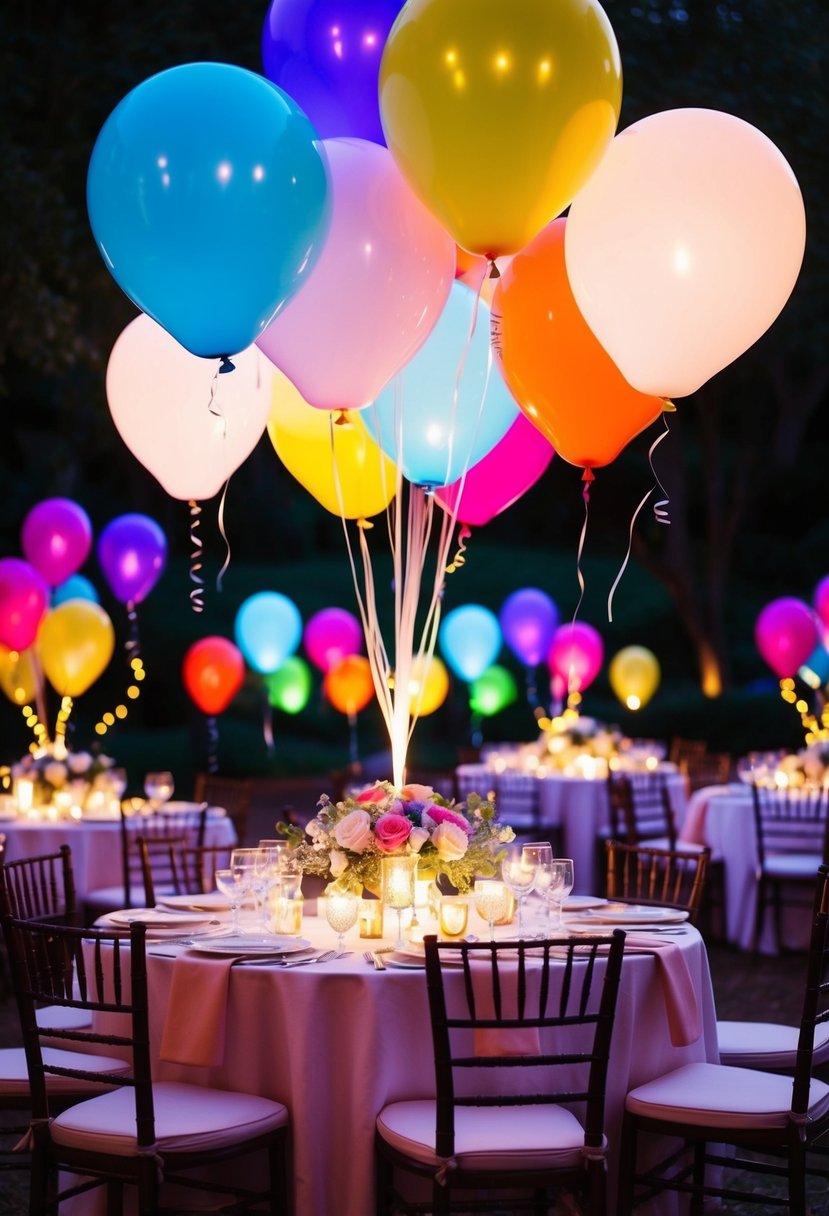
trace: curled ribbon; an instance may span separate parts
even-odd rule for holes
[[[203,589],[204,581],[200,574],[202,566],[203,543],[199,534],[201,509],[197,502],[191,499],[188,504],[190,509],[190,542],[191,546],[190,561],[190,579],[196,585],[189,591],[192,610],[197,613],[201,613],[204,609]]]

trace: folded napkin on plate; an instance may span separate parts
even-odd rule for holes
[[[225,1026],[230,970],[234,961],[233,957],[207,958],[194,958],[183,955],[175,960],[167,1012],[161,1041],[160,1056],[162,1060],[186,1065],[203,1066],[219,1065],[223,1062],[225,1045]]]
[[[499,1028],[479,1028],[474,1031],[474,1051],[477,1056],[540,1055],[540,1040],[538,1027]],[[493,991],[491,963],[470,964],[476,1014],[479,1019],[490,1019],[496,1016]],[[499,963],[498,972],[500,982],[501,1004],[500,1015],[505,1018],[514,1018],[518,1016],[517,1001],[518,965]]]
[[[683,950],[676,942],[669,942],[653,935],[628,933],[625,940],[625,953],[651,953],[655,956],[665,1002],[671,1042],[675,1046],[686,1046],[697,1041],[701,1033],[700,1015],[695,991]]]

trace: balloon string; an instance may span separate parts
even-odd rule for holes
[[[669,507],[669,495],[659,477],[654,464],[653,457],[656,449],[669,432],[667,414],[676,410],[672,402],[665,400],[664,405],[662,419],[664,429],[662,434],[658,436],[649,449],[648,455],[650,467],[655,481],[664,497],[656,501],[653,506],[655,522],[670,526]]]
[[[639,514],[647,501],[654,492],[657,486],[652,486],[643,497],[636,508],[631,519],[629,529],[629,539],[626,553],[619,571],[611,587],[608,597],[608,621],[612,623],[612,603],[615,592],[622,578],[629,561],[632,550],[632,540],[636,521]],[[667,509],[669,499],[663,486],[656,473],[653,461],[653,455],[656,448],[669,432],[665,422],[665,429],[655,440],[651,445],[648,453],[650,465],[656,484],[667,497],[654,503],[654,514],[656,521],[663,524],[670,525],[670,520]]]
[[[459,399],[461,379],[471,347],[477,324],[480,302],[486,275],[482,275],[474,298],[469,329],[459,360],[452,394],[447,449],[447,473],[451,469]],[[491,363],[488,363],[479,412],[478,421],[482,412],[486,395],[488,389]],[[398,456],[402,456],[402,449],[398,446]],[[463,484],[459,488],[459,494],[462,493]],[[466,466],[462,472],[465,478]],[[476,422],[475,434],[478,432]]]
[[[216,589],[218,593],[222,591],[223,578],[229,567],[231,556],[231,548],[225,525],[225,511],[226,501],[229,485],[229,477],[224,486],[218,508],[218,514],[217,518],[219,531],[226,547],[226,554],[224,562],[217,575],[216,582]]]
[[[471,537],[471,531],[466,524],[462,524],[458,534],[458,548],[451,562],[446,568],[446,573],[450,574],[463,567],[466,563],[466,559],[465,555],[467,546],[465,542]]]
[[[190,511],[190,579],[195,585],[189,593],[192,610],[196,613],[201,613],[204,609],[203,587],[205,582],[199,573],[202,569],[203,543],[199,534],[201,508],[195,500],[190,499],[188,504]]]
[[[584,483],[582,494],[584,505],[584,518],[578,545],[576,567],[577,578],[580,589],[580,594],[573,615],[571,624],[575,624],[585,593],[585,582],[582,571],[581,565],[588,524],[589,515],[590,483],[595,479],[590,467],[584,469],[583,479]]]
[[[126,603],[128,627],[128,636],[125,645],[128,663],[132,664],[133,659],[140,658],[141,649],[138,628],[138,622],[136,606],[134,601],[131,600]]]
[[[220,403],[216,400],[216,396],[219,382],[218,377],[224,371],[234,370],[232,364],[228,367],[220,366],[215,373],[211,382],[210,393],[208,404],[208,409],[211,414],[221,420],[222,426],[221,438],[226,438],[227,430],[227,422]]]
[[[275,749],[273,729],[273,714],[271,705],[267,695],[267,690],[264,690],[263,703],[263,736],[268,754],[272,755]]]
[[[210,775],[218,772],[218,745],[219,739],[217,718],[213,715],[209,715],[206,720],[208,740],[207,771]]]

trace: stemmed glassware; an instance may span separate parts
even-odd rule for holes
[[[573,860],[565,858],[556,858],[551,862],[550,883],[545,893],[545,899],[555,908],[555,916],[551,928],[551,932],[560,932],[562,927],[562,902],[572,890],[574,883],[574,875]]]
[[[538,864],[529,856],[525,856],[523,846],[517,845],[507,849],[501,863],[501,875],[504,882],[515,897],[517,905],[519,938],[523,938],[523,911],[524,901],[534,887]]]
[[[345,887],[339,887],[332,885],[327,889],[326,908],[326,916],[329,926],[337,932],[337,954],[343,954],[345,932],[356,924],[358,917],[360,905],[360,899],[356,893]]]
[[[229,867],[234,874],[242,894],[242,902],[248,895],[253,894],[256,900],[256,875],[255,871],[258,849],[250,847],[239,847],[231,850]]]
[[[172,797],[175,788],[173,774],[168,771],[158,771],[145,774],[144,791],[150,803],[150,813],[156,812],[166,802]]]
[[[541,896],[545,912],[545,925],[543,931],[535,936],[544,937],[549,934],[549,910],[550,906],[546,898],[546,892],[551,883],[552,847],[549,842],[530,842],[523,845],[522,850],[522,856],[527,862],[535,867],[534,890]]]
[[[474,885],[474,898],[475,908],[479,916],[487,922],[491,941],[494,941],[494,923],[505,915],[507,908],[507,890],[504,883],[496,880],[488,879],[476,879]]]
[[[247,891],[241,872],[228,868],[215,869],[214,877],[216,885],[219,891],[229,899],[231,908],[231,932],[234,936],[238,936],[240,932],[240,908]]]
[[[385,906],[396,910],[398,919],[398,933],[394,948],[398,950],[405,948],[405,941],[403,936],[402,919],[403,912],[409,908],[414,908],[416,888],[415,884],[417,868],[419,859],[417,853],[408,855],[392,855],[383,857],[381,863],[382,887],[382,896]]]

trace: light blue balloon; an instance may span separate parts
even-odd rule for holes
[[[441,625],[438,639],[441,653],[452,670],[459,678],[467,682],[474,681],[495,662],[502,645],[502,632],[497,616],[483,605],[467,604],[448,612]]]
[[[455,282],[440,318],[423,345],[368,409],[362,410],[361,417],[380,448],[402,468],[403,475],[413,484],[429,488],[452,484],[488,454],[519,416],[520,411],[503,380],[496,361],[490,368],[490,309],[484,300],[477,301],[477,322],[471,340],[469,334],[477,295],[462,283]]]
[[[302,636],[302,618],[297,606],[289,598],[278,592],[259,592],[244,601],[237,612],[234,629],[236,643],[250,666],[262,675],[276,671],[297,648]]]
[[[243,350],[255,340],[306,278],[323,244],[330,217],[330,192],[324,151],[313,126],[291,97],[264,77],[230,64],[194,63],[168,69],[143,81],[124,98],[106,120],[93,149],[87,176],[87,206],[93,234],[109,271],[129,298],[196,356],[225,357]]]
[[[66,601],[74,599],[84,599],[96,603],[100,602],[98,592],[92,583],[84,575],[74,574],[67,579],[55,589],[52,595],[52,606],[55,607]]]

